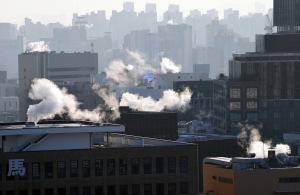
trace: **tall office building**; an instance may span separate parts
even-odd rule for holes
[[[156,11],[156,4],[154,3],[146,3],[145,8],[145,12],[148,13],[152,12],[155,13]]]
[[[182,25],[173,25],[159,26],[158,31],[158,39],[160,43],[160,48],[161,52],[163,52],[165,56],[172,59],[175,63],[175,64],[179,64],[182,65],[182,72],[191,72],[193,63],[192,62],[192,26],[184,24],[180,24]]]
[[[26,111],[28,107],[28,92],[31,86],[31,81],[36,78],[45,78],[54,81],[89,83],[90,81],[90,74],[94,74],[98,73],[98,55],[95,53],[60,53],[36,52],[34,53],[23,53],[18,56],[19,64],[19,86],[20,94],[19,92],[20,104],[20,120],[25,122],[26,118]]]
[[[255,13],[260,13],[265,14],[266,10],[266,6],[262,3],[258,2],[255,2]]]
[[[300,33],[281,33],[277,34],[257,35],[256,48],[256,53],[237,54],[233,54],[233,60],[230,60],[229,67],[229,79],[233,80],[246,82],[251,81],[259,82],[261,90],[260,89],[261,98],[259,104],[260,113],[259,120],[264,124],[262,134],[264,138],[272,138],[273,140],[280,141],[282,140],[283,133],[297,132],[300,126],[300,114],[299,110],[300,102],[300,82],[298,76],[300,72],[300,57],[299,53],[300,49],[297,43],[300,38]]]
[[[299,31],[300,29],[300,20],[299,16],[300,12],[300,4],[298,0],[274,0],[274,7],[273,14],[274,12],[273,18],[274,26],[277,26],[278,32],[289,31]]]
[[[179,9],[179,5],[176,5],[170,4],[168,8],[168,11],[164,12],[163,17],[163,23],[165,24],[169,23],[178,24],[182,24],[183,22],[183,14]]]
[[[124,2],[123,5],[123,10],[129,12],[134,12],[134,3],[132,2]]]
[[[16,39],[17,35],[16,37],[17,34],[16,31],[17,33],[17,25],[8,23],[0,23],[0,40],[12,40]]]

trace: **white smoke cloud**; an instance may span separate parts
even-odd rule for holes
[[[74,95],[68,94],[66,89],[59,89],[53,82],[46,79],[34,79],[29,93],[29,97],[33,100],[42,100],[39,104],[34,105],[30,105],[27,111],[28,121],[37,123],[40,119],[51,119],[57,114],[61,115],[66,113],[74,120],[88,120],[96,122],[100,122],[105,116],[100,113],[100,109],[99,107],[92,111],[86,110],[81,110],[78,108],[80,104]]]
[[[170,20],[166,23],[169,25],[177,25],[177,23],[175,23],[173,19]]]
[[[126,50],[124,55],[126,59],[125,59],[128,63],[128,65],[124,65],[126,64],[121,60],[116,60],[111,62],[107,68],[105,68],[106,76],[105,80],[104,82],[108,84],[113,88],[116,90],[123,92],[126,88],[130,86],[134,86],[138,83],[138,79],[148,73],[156,73],[157,71],[148,64],[146,62],[143,56],[139,53]]]
[[[43,41],[40,41],[36,42],[32,42],[28,44],[26,51],[29,52],[45,52],[50,51],[50,49],[48,45],[49,44],[47,44]]]
[[[111,116],[110,117],[111,120],[114,120],[120,117],[119,108],[118,110],[119,104],[119,103],[116,97],[116,93],[105,88],[103,88],[99,85],[98,84],[94,84],[92,87],[93,90],[104,100],[106,108],[104,109],[108,110],[110,110],[109,109],[113,111]]]
[[[175,63],[169,59],[167,58],[163,58],[161,64],[160,62],[161,68],[161,72],[165,74],[165,73],[169,72],[174,73],[180,73],[182,68],[180,65],[175,65]]]
[[[191,99],[192,93],[187,87],[183,92],[179,93],[174,92],[173,90],[167,90],[163,92],[163,97],[157,101],[153,99],[150,97],[145,98],[140,96],[136,94],[131,94],[127,92],[122,95],[122,98],[120,104],[122,106],[128,106],[133,109],[141,111],[154,111],[159,112],[165,110],[163,109],[172,110],[180,110],[184,111],[189,108],[189,106]]]
[[[247,153],[254,153],[256,154],[256,158],[264,158],[268,157],[268,151],[271,146],[272,148],[272,142],[271,140],[263,142],[261,139],[261,136],[258,130],[250,126],[245,126],[247,127],[243,127],[243,131],[239,135],[240,137],[244,137],[247,136],[247,133],[250,133],[250,141],[247,148]],[[288,145],[282,144],[277,144],[274,149],[277,156],[278,153],[290,154],[290,148]]]

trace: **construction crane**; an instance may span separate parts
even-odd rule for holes
[[[270,19],[269,15],[267,13],[266,18],[266,25],[264,29],[267,35],[268,34],[272,34],[273,32],[273,19]]]

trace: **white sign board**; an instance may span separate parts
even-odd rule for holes
[[[26,172],[26,170],[23,164],[24,160],[25,159],[11,159],[13,160],[9,160],[9,169],[7,177],[8,176],[18,176],[16,175],[24,176]]]

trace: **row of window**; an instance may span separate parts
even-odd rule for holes
[[[288,178],[280,178],[278,179],[278,183],[300,183],[300,177],[292,177]]]
[[[131,158],[131,175],[148,174],[153,174],[152,165],[152,158],[145,158],[141,159],[137,158]],[[164,161],[164,157],[156,157],[155,160],[155,169],[154,173],[158,174],[162,174],[165,172]],[[66,161],[57,161],[57,178],[66,178]],[[107,176],[112,176],[116,175],[116,159],[107,159]],[[90,160],[82,160],[82,177],[91,177],[91,164]],[[176,162],[176,157],[167,157],[167,173],[176,173],[177,169]],[[128,175],[128,159],[124,158],[119,159],[119,175]],[[188,173],[188,156],[181,156],[179,160],[179,169],[180,173]],[[41,175],[41,167],[39,162],[32,162],[32,179],[40,179]],[[53,162],[44,162],[45,178],[49,179],[53,177],[54,173]],[[95,160],[95,176],[103,176],[104,169],[103,160],[99,159],[100,160]],[[70,177],[78,177],[78,161],[73,159],[70,163]],[[20,176],[20,180],[26,180],[28,177],[28,163],[24,162],[23,165],[26,171],[24,176]],[[6,180],[14,180],[14,177],[8,177],[7,175]],[[0,164],[0,182],[2,178],[1,172],[2,168]],[[143,170],[140,169],[140,164],[144,165],[143,166]],[[6,170],[8,174],[8,165],[7,164]]]
[[[143,187],[144,187],[143,192],[144,195],[150,195],[154,194],[160,195],[164,195],[165,187],[164,183],[157,183],[156,185],[155,194],[154,192],[152,188],[152,184],[144,184]],[[140,195],[142,190],[141,189],[141,185],[139,184],[135,184],[131,185],[120,185],[119,188],[119,194],[122,195],[128,195],[129,187],[131,187],[132,195]],[[176,183],[168,183],[166,187],[167,187],[167,194],[170,195],[176,195],[177,193],[177,188]],[[188,183],[186,182],[180,182],[179,191],[180,189],[180,194],[188,194]],[[106,191],[107,191],[106,195],[116,195],[117,187],[115,186],[109,185],[111,186],[107,186]],[[102,186],[96,186],[94,190],[96,195],[104,195],[104,187]],[[90,187],[84,187],[83,186],[81,195],[91,195],[92,188]],[[71,186],[69,195],[79,195],[79,188],[77,187],[72,187]],[[66,195],[67,193],[67,189],[65,188],[58,188],[57,191],[57,195]],[[54,189],[45,189],[45,195],[53,195],[54,193]],[[20,190],[18,195],[28,195],[28,190]],[[41,195],[41,190],[32,190],[32,195]],[[18,193],[15,191],[8,191],[7,190],[6,195],[14,195]],[[0,195],[4,195],[4,194],[0,191]]]
[[[241,89],[239,88],[230,88],[230,98],[241,98]],[[246,98],[257,98],[257,88],[247,88],[246,91]]]
[[[242,106],[242,103],[240,102],[230,102],[229,105],[229,109],[232,110],[240,110]],[[246,102],[246,108],[249,109],[257,109],[258,104],[257,103],[256,101],[248,101],[250,102]]]
[[[219,182],[229,184],[233,184],[233,179],[221,177],[219,177]]]

